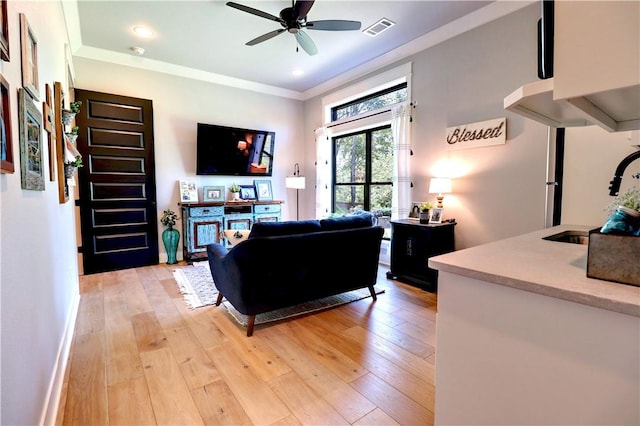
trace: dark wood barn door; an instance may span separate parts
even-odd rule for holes
[[[83,157],[83,167],[79,168],[79,210],[81,224],[83,269],[86,274],[158,264],[158,244],[152,101],[84,90],[75,89],[75,100],[82,101],[80,113],[76,117],[76,124],[79,128],[78,148]]]

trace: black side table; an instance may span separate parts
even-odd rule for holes
[[[438,271],[428,267],[428,259],[433,256],[454,251],[454,234],[455,222],[436,224],[420,224],[418,220],[402,219],[391,221],[391,269],[387,274],[387,278],[399,280],[419,287],[431,292],[437,292],[437,285]]]

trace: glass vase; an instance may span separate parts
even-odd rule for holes
[[[173,227],[169,227],[162,232],[162,238],[167,255],[167,264],[177,264],[177,259],[176,257],[179,238],[180,235],[178,230],[174,229]]]

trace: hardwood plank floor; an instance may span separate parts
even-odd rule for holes
[[[177,265],[159,265],[80,277],[81,301],[56,425],[147,425],[151,424],[264,425],[348,424],[357,425],[433,425],[436,295],[385,277],[388,266],[379,265],[378,285],[386,291],[374,302],[369,298],[300,318],[257,326],[252,337],[229,316],[223,307],[209,306],[192,310],[187,307],[173,278],[172,269],[188,266],[183,263]]]

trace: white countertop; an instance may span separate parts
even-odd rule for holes
[[[567,230],[580,230],[589,231],[596,226],[562,225],[430,258],[428,263],[431,268],[497,284],[607,310],[640,317],[640,287],[590,278],[586,276],[588,246],[584,245],[544,240],[541,238]]]

